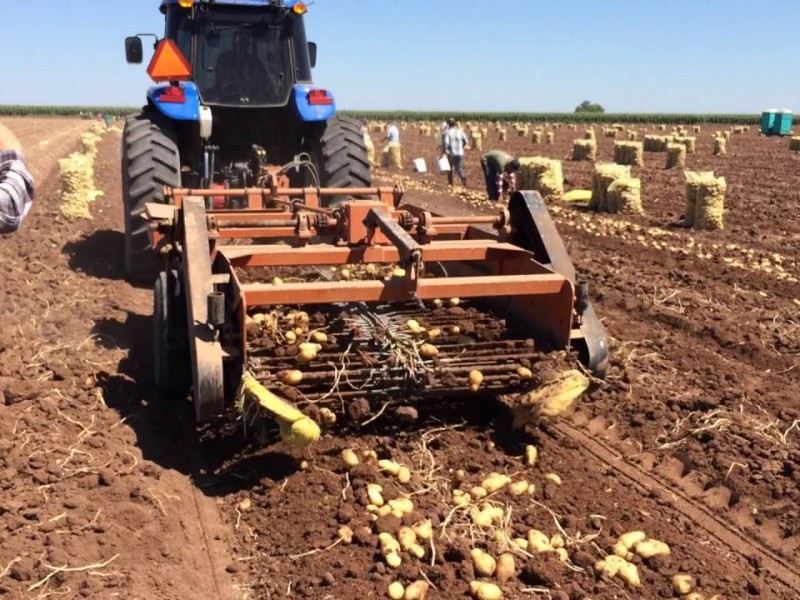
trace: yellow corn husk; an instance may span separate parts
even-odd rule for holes
[[[590,380],[577,370],[570,370],[560,374],[552,380],[546,383],[539,388],[517,399],[513,408],[513,428],[519,428],[532,421],[537,417],[552,418],[556,417],[572,407],[580,396],[589,388]]]
[[[566,202],[588,202],[591,198],[592,194],[592,190],[574,190],[564,194],[562,200]]]
[[[238,395],[244,401],[250,400],[255,403],[277,421],[282,439],[287,443],[295,445],[309,445],[317,441],[321,434],[319,425],[288,402],[266,389],[250,373],[244,373]]]

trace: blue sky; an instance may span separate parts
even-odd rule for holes
[[[394,0],[316,0],[309,10],[307,26],[310,39],[319,43],[320,53],[314,81],[335,91],[339,107],[353,109],[570,111],[585,98],[600,103],[610,112],[757,112],[766,107],[800,109],[800,74],[794,65],[800,60],[800,36],[791,31],[800,20],[800,0],[674,0],[670,1],[612,0],[433,0],[417,2]],[[124,62],[123,38],[132,33],[164,31],[157,0],[36,0],[1,0],[3,32],[0,48],[17,50],[20,58],[4,61],[0,76],[0,104],[141,105],[149,81],[142,66],[129,66]]]

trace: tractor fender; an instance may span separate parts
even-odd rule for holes
[[[322,122],[327,121],[335,115],[336,111],[336,105],[334,97],[330,91],[325,90],[331,103],[323,104],[311,104],[309,100],[309,93],[312,91],[325,89],[307,84],[298,84],[293,87],[292,96],[292,102],[301,121],[308,122]]]
[[[182,99],[177,99],[166,94],[172,86],[168,83],[157,84],[148,89],[147,96],[149,103],[160,113],[170,119],[181,121],[200,121],[200,97],[196,85],[192,82],[182,82],[178,84],[182,92]]]

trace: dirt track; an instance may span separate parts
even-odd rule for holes
[[[663,155],[648,155],[642,174],[646,216],[625,219],[625,228],[609,228],[623,217],[598,218],[569,206],[556,215],[576,266],[590,278],[597,309],[616,342],[611,375],[567,421],[513,436],[501,406],[422,405],[417,423],[401,424],[387,415],[362,429],[351,419],[307,453],[275,444],[250,447],[232,425],[195,432],[189,405],[159,401],[150,384],[151,293],[122,282],[117,133],[103,141],[96,169],[98,187],[107,193],[92,206],[95,221],[71,224],[59,220],[51,156],[34,165],[43,174],[34,214],[18,236],[0,239],[6,274],[0,294],[0,391],[0,591],[10,598],[62,597],[188,598],[383,598],[389,581],[428,578],[433,585],[429,598],[463,598],[474,575],[467,541],[483,539],[449,503],[452,470],[465,469],[468,489],[491,471],[506,472],[536,484],[535,502],[500,494],[494,498],[514,515],[506,532],[516,537],[533,527],[552,535],[563,531],[573,568],[564,567],[551,553],[517,561],[521,576],[506,586],[506,598],[669,598],[675,572],[694,574],[704,596],[794,598],[800,586],[800,429],[800,404],[793,393],[800,367],[800,274],[795,247],[800,240],[798,162],[781,140],[735,135],[727,159],[710,157],[710,137],[703,133],[691,162],[729,178],[727,231],[697,235],[674,227],[683,205],[681,174],[660,169]],[[382,483],[385,495],[412,492],[416,511],[404,520],[433,519],[435,557],[429,548],[423,561],[406,560],[394,575],[376,557],[377,536],[359,530],[370,525],[364,499],[367,482]],[[671,556],[638,562],[643,586],[638,590],[596,577],[592,566],[623,532],[638,529],[671,545]],[[402,486],[369,464],[346,473],[338,454],[345,448],[371,449],[412,467],[412,481]],[[438,176],[408,178],[409,196],[450,212],[464,212],[464,205],[446,197]],[[554,147],[536,147],[516,138],[507,145],[515,152],[565,158],[575,133],[561,129]],[[589,185],[589,165],[564,162],[570,189]],[[407,158],[431,155],[430,142],[404,133]],[[786,278],[752,268],[752,263],[779,253]],[[524,466],[520,457],[527,443],[536,443],[541,455],[535,470]],[[335,543],[342,524],[357,532],[353,544]],[[475,156],[467,163],[471,185],[479,190]],[[600,159],[610,159],[611,140],[600,139]],[[396,531],[399,521],[384,518],[380,527]],[[759,257],[733,267],[725,258]],[[60,132],[75,127],[75,145],[80,122],[59,124]],[[561,475],[561,486],[544,479],[547,472]],[[70,144],[60,140],[57,144],[62,157]],[[398,175],[380,172],[385,182]]]

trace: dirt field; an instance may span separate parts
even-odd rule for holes
[[[77,145],[82,121],[12,120],[39,174],[37,204],[22,233],[0,240],[5,272],[0,297],[0,598],[386,598],[389,582],[429,581],[428,598],[465,598],[476,574],[468,552],[476,544],[496,555],[508,545],[496,531],[516,539],[533,528],[562,538],[570,561],[562,563],[554,552],[516,557],[517,575],[504,586],[505,598],[674,598],[671,580],[676,573],[691,574],[704,598],[796,598],[800,583],[800,402],[794,392],[800,369],[799,155],[788,152],[786,140],[760,138],[755,132],[733,136],[726,159],[711,156],[711,127],[704,127],[686,167],[712,169],[729,181],[725,232],[695,233],[674,226],[683,214],[683,174],[663,169],[664,154],[648,154],[642,170],[644,217],[599,216],[565,205],[553,209],[577,269],[591,280],[593,300],[614,342],[611,373],[568,419],[512,434],[506,410],[497,403],[424,404],[413,424],[396,419],[393,407],[363,428],[372,415],[350,409],[311,451],[245,443],[235,424],[194,428],[189,404],[161,401],[151,385],[151,292],[123,282],[118,133],[105,136],[96,168],[97,187],[107,193],[92,206],[92,222],[66,223],[58,215],[54,160]],[[366,505],[366,484],[381,483],[386,500],[408,493],[415,507],[409,515],[381,517],[376,527],[393,533],[424,518],[432,520],[433,536],[419,561],[405,552],[399,570],[385,567]],[[476,486],[492,471],[535,484],[535,493],[516,497],[502,491],[489,498],[504,518],[487,531],[472,525],[466,509],[453,509],[450,489]],[[601,578],[593,568],[622,534],[636,529],[670,545],[670,556],[635,558],[642,586]],[[411,198],[450,214],[494,210],[449,197],[441,176],[378,171],[381,182],[403,181]],[[348,448],[373,451],[411,467],[411,481],[402,484],[369,462],[347,471],[339,455]],[[513,137],[503,146],[518,154],[566,158],[578,133],[561,128],[552,147]],[[433,158],[433,143],[408,130],[402,133],[406,158]],[[590,187],[591,164],[563,161],[568,189]],[[466,163],[471,191],[482,190],[476,154]],[[527,444],[537,445],[540,459],[532,469],[521,458]],[[599,137],[599,160],[610,160],[613,140]],[[351,544],[339,540],[343,525],[355,532]]]

